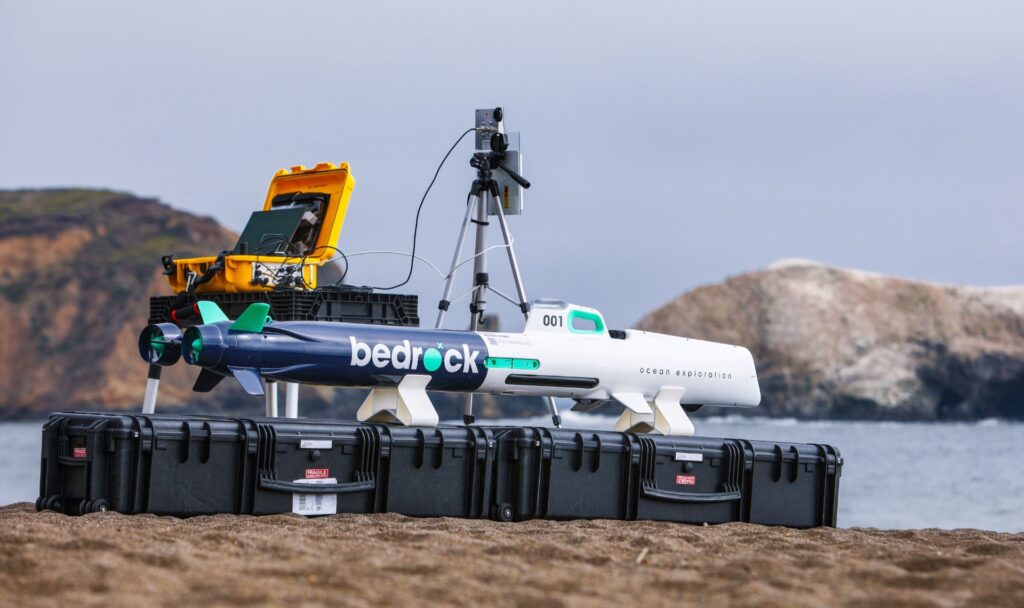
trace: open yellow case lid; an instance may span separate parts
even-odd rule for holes
[[[320,163],[311,168],[299,165],[277,171],[270,184],[262,211],[269,211],[284,204],[296,196],[320,193],[328,195],[326,207],[321,214],[321,222],[315,245],[306,258],[309,262],[322,263],[337,255],[335,250],[347,211],[348,205],[355,182],[348,163],[342,162],[339,166],[332,163]]]
[[[336,248],[355,182],[348,163],[337,165],[330,163],[320,163],[311,168],[299,165],[277,171],[270,184],[261,212],[296,213],[317,219],[314,224],[304,223],[303,234],[293,235],[289,246],[278,252],[275,248],[285,240],[279,238],[260,243],[247,243],[246,239],[252,225],[254,235],[266,235],[266,231],[260,229],[258,217],[263,213],[254,213],[233,252],[225,257],[223,271],[198,288],[197,292],[216,291],[240,292],[269,290],[275,286],[257,284],[254,280],[256,272],[268,264],[301,264],[304,288],[314,288],[316,284],[316,268],[337,256]],[[174,269],[167,274],[170,286],[176,293],[187,289],[191,276],[201,275],[217,260],[216,256],[174,260]],[[292,248],[301,241],[302,253]],[[264,244],[270,245],[271,249],[262,248]]]

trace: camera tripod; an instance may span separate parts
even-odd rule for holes
[[[506,217],[503,208],[499,187],[493,176],[495,170],[503,171],[524,188],[530,188],[530,182],[504,164],[507,142],[503,133],[497,132],[491,136],[491,152],[476,152],[470,161],[470,165],[477,169],[477,177],[472,183],[467,201],[466,210],[442,297],[438,305],[438,313],[435,328],[440,329],[451,304],[451,292],[470,224],[475,224],[474,273],[471,302],[469,307],[471,315],[470,330],[477,331],[480,327],[486,307],[486,293],[491,291],[519,307],[525,318],[530,310]],[[517,293],[517,301],[503,294],[490,285],[485,253],[488,222],[488,198],[492,202],[502,235]],[[463,419],[466,425],[474,423],[473,406],[474,393],[468,393],[463,412]],[[546,397],[554,425],[560,427],[561,421],[554,397]]]

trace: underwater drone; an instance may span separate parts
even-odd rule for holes
[[[233,377],[248,394],[263,395],[263,381],[373,389],[356,414],[360,421],[395,422],[411,426],[436,426],[439,419],[426,391],[466,392],[575,399],[575,410],[589,411],[611,400],[625,406],[617,430],[691,436],[695,430],[684,410],[707,404],[746,407],[759,405],[760,393],[752,357],[747,348],[634,330],[609,330],[598,310],[554,301],[534,301],[523,333],[441,330],[331,322],[271,322],[268,304],[252,303],[236,321],[229,320],[214,302],[199,302],[203,324],[182,330],[171,322],[148,326],[140,335],[140,354],[147,363],[168,366],[181,359],[202,369],[193,390],[210,391],[226,377]]]

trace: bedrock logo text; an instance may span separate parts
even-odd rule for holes
[[[351,365],[357,367],[372,365],[377,368],[384,368],[390,366],[398,370],[407,370],[414,371],[422,368],[429,372],[435,372],[443,366],[448,373],[479,373],[476,361],[479,351],[471,351],[465,343],[459,348],[448,348],[442,352],[443,346],[425,348],[410,345],[409,340],[403,340],[400,344],[390,347],[385,344],[377,343],[371,346],[350,336],[351,350]]]

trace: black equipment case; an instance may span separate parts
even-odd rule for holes
[[[692,523],[720,523],[737,521],[795,527],[836,526],[841,457],[837,449],[827,445],[782,443],[699,437],[671,437],[626,433],[582,431],[542,428],[520,428],[510,432],[501,446],[503,458],[511,463],[507,479],[501,479],[499,493],[507,498],[515,519],[545,518],[550,519],[596,518],[636,520],[661,520]]]
[[[54,413],[43,429],[39,508],[73,514],[106,511],[184,516],[220,513],[250,514],[297,513],[308,515],[391,512],[414,516],[488,517],[499,520],[599,518],[660,520],[693,523],[747,522],[796,527],[835,526],[842,458],[831,446],[524,427],[452,426],[421,428],[298,419],[91,413]]]
[[[208,292],[189,297],[184,303],[178,303],[180,296],[155,296],[150,298],[149,324],[174,322],[184,327],[199,323],[198,317],[191,311],[184,317],[171,317],[176,305],[190,308],[199,300],[211,301],[219,305],[230,318],[235,319],[252,303],[269,303],[271,317],[278,321],[326,321],[419,327],[418,300],[417,295],[381,293],[362,288],[345,288],[328,286],[310,290],[283,290],[233,293],[223,292]]]

